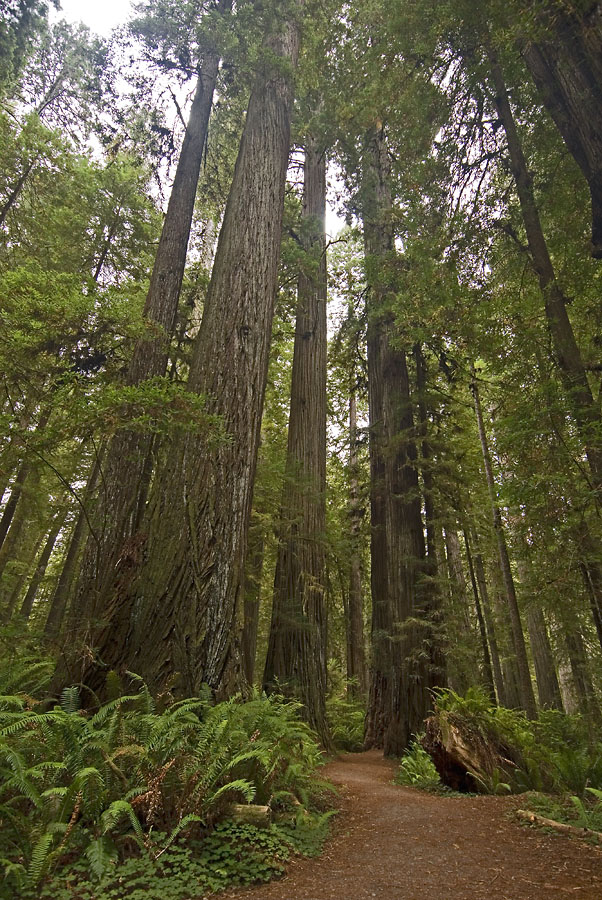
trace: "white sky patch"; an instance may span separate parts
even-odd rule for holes
[[[59,13],[52,12],[53,18],[63,18],[72,23],[82,22],[94,32],[105,37],[110,35],[113,29],[125,23],[132,13],[132,4],[127,0],[61,0],[61,9]]]

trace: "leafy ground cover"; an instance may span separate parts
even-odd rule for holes
[[[119,897],[174,900],[219,890],[230,884],[265,881],[281,873],[291,853],[319,853],[331,813],[324,809],[323,795],[329,786],[316,775],[323,756],[313,732],[298,718],[298,703],[257,694],[245,703],[239,698],[212,706],[206,696],[158,705],[141,681],[136,692],[116,697],[92,712],[81,709],[78,688],[65,689],[59,703],[48,711],[28,689],[38,688],[49,667],[27,660],[21,666],[22,678],[13,672],[4,684],[12,689],[0,697],[0,862],[3,872],[0,897],[44,898],[98,900]],[[270,805],[276,823],[265,829],[227,820],[231,802]]]

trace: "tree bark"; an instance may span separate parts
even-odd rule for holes
[[[479,628],[483,658],[483,668],[485,684],[491,698],[492,703],[496,704],[496,696],[494,678],[486,626],[479,594],[478,586],[467,529],[464,527],[463,532],[465,544],[468,568],[472,587]]]
[[[249,687],[254,684],[261,589],[264,560],[265,538],[262,525],[260,521],[253,522],[252,514],[244,575],[244,598],[243,627],[241,645],[243,672],[246,683]]]
[[[535,670],[540,707],[563,711],[563,707],[560,689],[545,619],[543,612],[535,600],[527,608],[527,622]]]
[[[489,448],[483,418],[478,388],[475,378],[471,383],[485,472],[491,502],[493,525],[497,543],[501,574],[503,582],[506,602],[509,614],[518,670],[521,707],[531,719],[536,717],[536,707],[529,667],[523,630],[510,563],[500,508],[497,503],[497,496]]]
[[[69,599],[76,566],[81,550],[84,538],[88,529],[88,510],[101,473],[104,448],[101,448],[96,456],[86,487],[83,499],[83,508],[79,509],[70,539],[68,548],[57,584],[49,604],[49,611],[44,630],[46,640],[52,640],[56,638],[60,631]]]
[[[107,626],[98,641],[100,661],[106,666],[140,672],[153,691],[177,680],[177,690],[194,695],[204,681],[217,695],[231,655],[234,623],[243,570],[268,363],[272,320],[276,289],[293,94],[291,73],[297,62],[299,38],[296,22],[286,22],[278,35],[269,38],[269,50],[252,91],[200,328],[194,347],[188,387],[206,398],[206,413],[219,419],[222,434],[186,435],[174,440],[154,487],[145,524],[131,553],[120,558]],[[97,682],[103,677],[100,669],[94,676]]]
[[[499,705],[508,706],[506,691],[502,670],[495,623],[490,601],[484,564],[480,550],[476,531],[472,526],[470,530],[472,541],[475,571],[487,633],[495,685]]]
[[[363,603],[363,587],[362,566],[360,550],[360,538],[362,515],[361,500],[359,492],[359,474],[357,424],[357,400],[355,391],[352,387],[349,402],[349,436],[350,440],[349,463],[350,482],[349,491],[349,509],[351,552],[350,560],[348,597],[346,623],[347,627],[347,674],[350,696],[354,698],[364,698],[366,694],[366,666],[364,636]]]
[[[313,139],[307,139],[305,154],[303,213],[307,272],[302,271],[299,279],[285,483],[275,579],[271,629],[263,684],[269,691],[278,688],[302,700],[305,717],[327,746],[330,742],[325,709],[326,679],[325,540],[327,321],[326,313],[327,291],[325,218],[326,204],[326,166],[324,153]]]
[[[126,384],[134,386],[166,373],[170,340],[175,326],[200,170],[206,139],[220,57],[216,51],[208,50],[202,63],[154,264],[143,314],[149,324],[149,335],[138,340],[127,373]],[[89,536],[84,553],[76,597],[80,620],[86,629],[90,621],[103,621],[103,630],[111,628],[110,620],[115,607],[111,603],[116,587],[116,573],[121,563],[137,559],[141,540],[137,531],[141,496],[148,482],[144,476],[152,449],[153,440],[151,434],[124,429],[113,437],[105,459],[103,485],[96,513],[97,536]],[[224,13],[232,4],[223,0],[219,5]],[[102,642],[99,635],[93,634],[92,643]]]
[[[433,636],[424,590],[425,559],[426,553],[420,503],[413,412],[406,354],[395,346],[395,331],[388,300],[393,289],[392,262],[396,256],[392,227],[387,218],[391,203],[386,142],[381,124],[377,125],[370,137],[362,189],[368,296],[368,370],[370,405],[372,469],[380,482],[373,486],[373,511],[377,513],[376,525],[383,530],[381,547],[372,547],[382,552],[387,590],[383,597],[373,595],[373,640],[372,679],[367,736],[374,746],[381,739],[377,729],[381,728],[384,751],[388,755],[401,755],[413,735],[420,730],[430,704],[429,688],[434,684],[430,663]],[[372,557],[372,566],[380,563]],[[383,621],[387,629],[379,627]]]

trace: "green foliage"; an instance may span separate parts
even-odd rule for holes
[[[461,721],[462,725],[480,734],[485,741],[494,740],[509,759],[510,765],[504,772],[494,771],[489,782],[482,786],[490,793],[531,790],[540,791],[571,792],[583,797],[588,788],[602,788],[602,740],[592,738],[581,716],[569,716],[557,711],[543,710],[535,721],[529,721],[523,712],[492,706],[485,692],[480,689],[470,689],[464,698],[452,690],[439,690],[435,692],[437,712],[443,729],[446,721]]]
[[[0,849],[6,884],[34,887],[63,867],[73,853],[86,860],[87,871],[100,880],[133,851],[151,861],[167,858],[179,841],[206,830],[223,817],[230,801],[271,803],[276,809],[294,805],[303,811],[315,791],[314,774],[322,756],[311,730],[298,719],[298,705],[275,697],[256,696],[246,703],[235,699],[212,707],[204,698],[178,701],[159,713],[143,683],[138,693],[117,697],[90,714],[80,709],[77,688],[65,689],[60,704],[44,712],[26,693],[0,696],[0,816],[3,822]],[[266,861],[275,856],[262,835],[257,841],[257,865],[248,869],[258,881],[261,871],[279,871],[280,864]],[[222,854],[228,832],[217,829],[203,844],[203,852]],[[223,870],[224,882],[243,878],[233,858]],[[322,823],[311,820],[310,834],[322,835]],[[298,834],[301,849],[306,822],[300,823]],[[287,843],[295,846],[292,835],[287,832]]]
[[[419,742],[419,736],[410,746],[401,759],[400,768],[395,778],[396,783],[407,786],[411,786],[428,790],[441,789],[442,784],[432,759]]]
[[[364,739],[365,705],[363,701],[339,696],[331,696],[326,703],[327,714],[330,731],[335,747],[350,752],[357,752],[363,748]]]

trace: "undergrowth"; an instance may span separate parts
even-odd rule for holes
[[[444,742],[447,728],[459,726],[462,733],[475,735],[485,743],[495,744],[504,760],[504,768],[495,768],[486,776],[471,772],[480,792],[493,794],[536,792],[536,796],[559,795],[561,807],[576,810],[582,803],[583,815],[590,814],[594,797],[602,790],[602,735],[592,734],[591,723],[586,723],[579,715],[567,715],[555,710],[541,710],[536,721],[529,721],[522,711],[492,706],[488,695],[480,689],[470,689],[464,697],[451,690],[434,691],[436,716]],[[403,756],[396,781],[429,790],[443,790],[442,785],[430,755],[422,748],[419,735]]]
[[[67,688],[55,708],[44,712],[38,701],[13,678],[10,692],[0,696],[0,842],[0,897],[61,897],[101,900],[126,896],[130,899],[155,897],[150,881],[158,877],[157,899],[166,900],[192,896],[179,888],[197,881],[202,894],[233,882],[260,881],[279,873],[289,852],[313,852],[323,839],[329,815],[311,811],[317,792],[328,787],[314,776],[323,758],[313,732],[298,718],[298,704],[281,698],[256,695],[246,703],[236,699],[213,706],[204,698],[185,699],[159,711],[143,682],[136,693],[118,697],[91,714],[81,709],[77,688]],[[268,804],[283,822],[264,831],[225,822],[231,802]],[[36,679],[28,672],[27,685]]]

